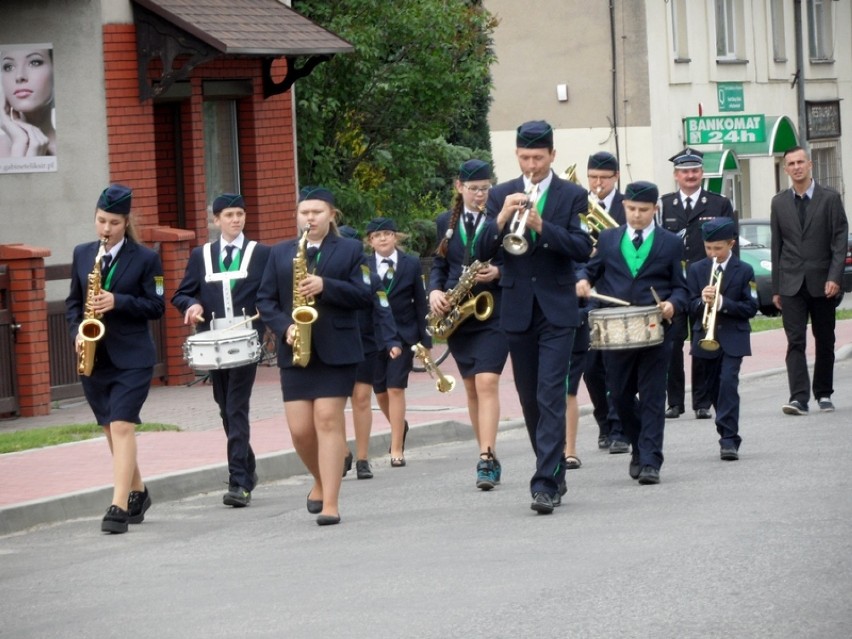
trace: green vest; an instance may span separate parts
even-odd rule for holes
[[[649,242],[646,237],[638,249],[633,245],[633,236],[636,232],[628,226],[623,236],[620,247],[623,256],[633,277],[636,276],[639,270],[646,260],[651,249],[656,232],[653,234]]]

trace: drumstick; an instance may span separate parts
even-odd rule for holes
[[[654,298],[657,305],[661,310],[662,312],[662,301],[661,299],[655,290],[654,287],[650,287],[650,290]],[[670,321],[668,320],[664,320],[664,322],[668,323]]]
[[[610,303],[625,306],[631,306],[631,302],[617,298],[597,293],[594,291],[590,291],[589,297]]]
[[[260,317],[260,313],[258,312],[253,316],[248,318],[238,323],[232,325],[223,330],[227,331],[246,324]]]

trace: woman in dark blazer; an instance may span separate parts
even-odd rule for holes
[[[501,466],[496,456],[496,440],[500,415],[499,380],[508,356],[508,342],[499,325],[500,291],[499,280],[502,255],[498,254],[476,277],[476,283],[470,292],[473,296],[488,292],[493,298],[493,310],[490,317],[482,321],[470,318],[461,324],[447,340],[448,346],[457,364],[464,383],[470,419],[480,450],[476,471],[476,486],[482,490],[490,490],[501,482]],[[462,164],[455,184],[456,196],[453,209],[441,214],[436,221],[439,244],[430,272],[429,299],[432,314],[442,317],[453,308],[445,293],[458,285],[463,269],[477,259],[476,240],[486,226],[487,218],[484,210],[491,184],[490,164],[474,158]]]
[[[306,187],[301,190],[297,214],[297,226],[302,229],[308,228],[307,242],[308,272],[299,286],[298,293],[313,301],[318,316],[311,326],[311,340],[302,344],[302,350],[310,349],[310,359],[306,367],[293,365],[293,345],[296,327],[291,315],[293,310],[293,260],[297,255],[299,239],[282,242],[272,248],[257,297],[257,307],[265,324],[273,330],[279,340],[278,360],[286,416],[295,449],[313,477],[315,482],[308,496],[307,507],[309,512],[318,514],[318,525],[338,524],[340,520],[338,500],[343,465],[346,454],[344,407],[356,380],[357,365],[363,358],[357,311],[372,306],[372,298],[369,272],[362,269],[365,261],[361,244],[357,241],[339,237],[335,223],[334,194],[320,187]]]
[[[101,292],[91,297],[91,310],[98,314],[105,329],[101,338],[96,342],[94,363],[91,374],[81,378],[85,396],[106,436],[113,456],[114,488],[112,502],[101,524],[102,532],[121,533],[128,531],[128,523],[141,523],[152,502],[138,468],[134,425],[140,423],[140,410],[148,394],[155,361],[155,349],[147,321],[159,319],[165,308],[162,264],[159,255],[136,242],[130,219],[132,192],[126,186],[114,185],[103,191],[98,201],[95,216],[95,230],[101,240],[106,240],[101,265]],[[87,311],[88,276],[93,270],[101,245],[100,241],[80,244],[74,249],[70,290],[66,303],[66,319],[79,355],[82,341],[78,331]]]

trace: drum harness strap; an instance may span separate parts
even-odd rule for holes
[[[225,312],[225,320],[232,320],[234,316],[233,301],[231,291],[231,281],[246,278],[248,274],[247,271],[253,252],[257,242],[252,240],[247,243],[243,259],[240,260],[240,266],[238,270],[234,271],[213,272],[213,266],[210,247],[213,246],[211,242],[205,243],[203,251],[205,270],[205,282],[221,282]]]

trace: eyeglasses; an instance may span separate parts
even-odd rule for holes
[[[480,187],[475,187],[465,184],[464,187],[469,191],[476,194],[487,194],[490,190],[492,185]]]

